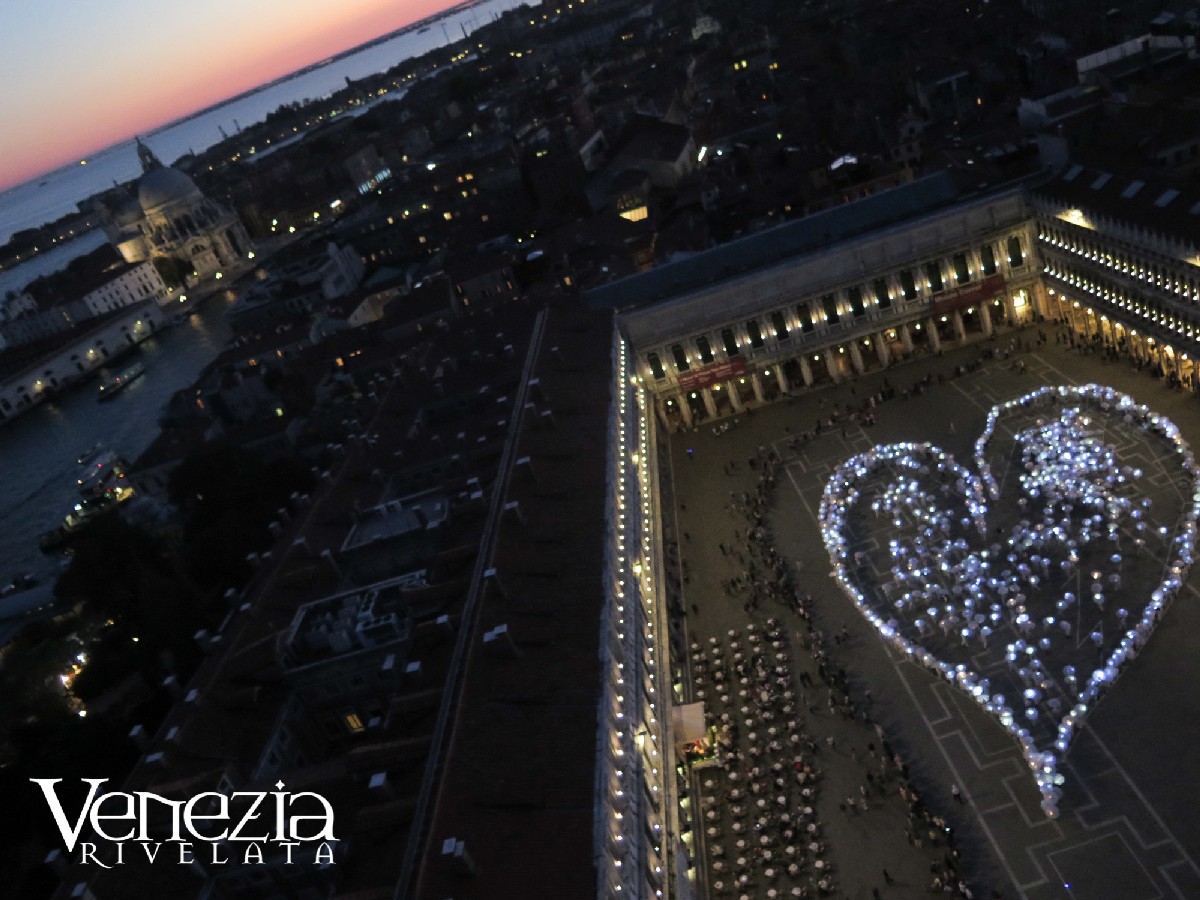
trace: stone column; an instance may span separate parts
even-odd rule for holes
[[[773,368],[778,384],[781,393],[785,395],[790,394],[790,385],[781,363],[777,363]]]
[[[710,418],[715,418],[719,415],[712,390],[708,387],[703,387],[700,392],[703,401]]]
[[[1003,298],[1003,304],[1005,311],[1006,323],[1010,328],[1015,326],[1016,322],[1016,310],[1013,304],[1011,294],[1006,292]]]
[[[891,358],[891,352],[889,344],[884,333],[881,332],[874,335],[873,338],[877,355],[882,366],[886,367],[889,363]]]
[[[835,354],[832,348],[828,348],[824,351],[824,355],[829,375],[834,383],[839,383],[842,379],[835,358]]]
[[[681,392],[677,399],[680,409],[681,417],[687,428],[693,427],[694,423],[693,417],[688,398],[685,394]]]
[[[735,412],[740,412],[744,410],[744,405],[740,397],[737,382],[730,381],[725,383],[725,389],[729,392],[729,396],[732,407]]]
[[[665,401],[661,398],[655,398],[654,403],[655,412],[662,427],[669,433],[670,429],[670,423],[666,412]]]
[[[798,357],[799,368],[805,385],[807,387],[812,385],[814,378],[809,361],[802,355]]]
[[[961,311],[956,309],[952,314],[952,321],[956,338],[960,343],[965,342],[966,336],[965,325]]]
[[[859,346],[854,340],[849,343],[849,353],[853,367],[859,375],[863,374],[865,368],[861,353]]]
[[[987,302],[981,302],[978,307],[983,333],[987,337],[991,337],[994,332],[994,327],[992,322],[990,310]]]
[[[1054,305],[1044,285],[1039,281],[1034,284],[1032,291],[1032,300],[1035,312],[1048,319],[1054,318]]]
[[[913,351],[913,341],[910,329],[907,324],[901,324],[898,329],[901,342],[906,355],[910,355]]]
[[[940,336],[938,330],[936,319],[927,319],[925,325],[928,330],[928,337],[930,348],[935,352],[941,349]]]
[[[762,403],[766,401],[764,389],[761,380],[760,376],[757,372],[751,374],[751,381],[754,394],[758,402]]]
[[[1082,308],[1076,305],[1078,301],[1068,301],[1068,315],[1070,319],[1071,329],[1076,335],[1084,335],[1086,332],[1086,323],[1082,329],[1079,324]]]

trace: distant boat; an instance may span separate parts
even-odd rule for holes
[[[85,465],[95,460],[104,450],[106,445],[101,441],[97,441],[92,447],[80,454],[77,458],[77,464],[81,465]]]
[[[118,376],[101,385],[98,390],[98,401],[104,401],[110,399],[139,377],[145,372],[145,366],[141,363],[137,363]]]
[[[424,33],[430,30],[430,26],[427,25],[419,29],[417,33],[420,34],[420,33]]]

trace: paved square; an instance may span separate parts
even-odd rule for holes
[[[991,406],[1044,384],[1109,384],[1176,422],[1193,448],[1200,448],[1200,401],[1127,366],[1074,351],[1050,341],[1019,357],[1027,363],[1023,373],[1001,361],[986,362],[968,375],[952,377],[955,367],[976,362],[984,345],[967,346],[739,415],[739,425],[718,437],[702,424],[696,432],[672,435],[670,445],[677,522],[671,522],[688,579],[683,589],[691,634],[721,633],[754,617],[720,589],[739,564],[718,552],[717,544],[729,541],[734,524],[724,510],[730,494],[752,488],[756,475],[746,462],[760,445],[770,446],[785,458],[768,521],[776,545],[813,599],[814,623],[828,635],[845,629],[849,638],[831,652],[860,696],[870,696],[869,712],[908,763],[911,777],[926,801],[954,824],[963,854],[959,865],[980,897],[1073,898],[1144,896],[1200,898],[1200,825],[1191,800],[1200,790],[1194,749],[1200,742],[1200,693],[1193,688],[1200,671],[1193,638],[1200,631],[1195,572],[1139,657],[1096,707],[1063,762],[1066,782],[1059,819],[1047,820],[1016,742],[967,698],[885,644],[834,582],[815,521],[821,494],[835,464],[878,443],[932,440],[966,462]],[[857,866],[873,872],[890,844],[877,832],[864,839],[847,830],[831,847],[844,872]],[[928,377],[928,387],[918,396],[877,404],[874,425],[865,428],[841,415],[832,429],[827,419],[845,403],[857,408],[887,383],[901,392]],[[1155,455],[1122,438],[1119,451],[1144,470],[1152,491],[1174,491],[1173,475],[1154,466]],[[881,896],[924,896],[928,885],[913,877],[909,886],[881,886]],[[845,897],[870,896],[869,882],[847,883]],[[813,428],[822,419],[822,434],[799,446],[794,437]],[[958,804],[950,796],[950,785],[958,785],[966,803]],[[1015,335],[1033,343],[1036,328]],[[863,545],[878,554],[878,538]],[[778,608],[766,608],[762,615],[783,615]]]

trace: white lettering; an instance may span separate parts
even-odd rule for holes
[[[131,840],[137,832],[134,797],[130,794],[119,792],[111,792],[100,796],[91,806],[89,817],[91,827],[100,837],[112,842]],[[103,821],[127,821],[130,825],[129,832],[119,835],[111,835],[106,832],[103,825]],[[121,804],[121,812],[113,814],[102,814],[102,809],[107,805],[113,805],[114,803]]]
[[[335,864],[332,847],[328,843],[322,842],[318,848],[315,855],[314,864],[331,865]]]
[[[333,833],[333,812],[326,799],[321,795],[311,792],[301,792],[291,796],[291,802],[293,806],[298,799],[304,797],[314,798],[321,806],[324,811],[324,815],[294,815],[290,817],[288,836],[294,840],[307,841],[336,841],[337,839]],[[303,821],[319,821],[323,823],[322,829],[310,836],[302,836],[296,826]]]
[[[147,841],[151,839],[149,834],[150,820],[149,802],[154,801],[164,806],[170,811],[171,833],[166,839],[172,841],[181,841],[180,826],[180,811],[184,805],[184,801],[174,801],[150,792],[137,792],[139,803],[138,811],[140,828],[137,839],[141,841]]]
[[[192,837],[207,841],[216,841],[225,839],[228,829],[224,828],[218,833],[214,835],[204,835],[199,832],[196,824],[197,820],[202,821],[225,820],[229,819],[228,798],[219,792],[203,792],[191,798],[186,804],[183,811],[184,826]],[[206,802],[207,798],[214,798],[217,804],[218,812],[209,814],[198,813],[195,808],[197,804]]]
[[[236,792],[231,796],[235,799],[245,797],[254,798],[252,803],[229,835],[229,840],[264,841],[269,839],[267,834],[252,836],[242,834],[243,829],[253,820],[259,818],[257,811],[266,796],[263,792]]]
[[[144,842],[139,844],[142,848],[149,862],[154,863],[156,857],[161,848],[162,844],[161,842],[154,843]]]
[[[73,852],[90,808],[95,801],[96,795],[100,788],[109,779],[81,779],[91,786],[87,799],[79,814],[73,829],[69,826],[61,803],[53,787],[63,779],[29,779],[41,788],[64,843],[68,852]],[[94,853],[95,845],[92,845]]]
[[[285,811],[285,804],[287,793],[282,791],[278,791],[273,793],[275,809],[275,821],[276,831],[273,839],[278,842],[284,841],[288,838],[284,833],[284,828],[286,820]],[[285,785],[280,780],[276,785],[281,788]]]
[[[280,845],[285,848],[286,858],[286,864],[293,864],[293,848],[300,846],[300,842],[284,842]]]
[[[263,861],[262,853],[261,849],[257,843],[250,843],[246,848],[243,864],[248,865],[252,863],[261,865]]]
[[[97,859],[95,855],[97,851],[97,845],[89,842],[84,842],[80,845],[81,851],[80,863],[83,864],[90,862],[106,869],[112,868],[112,866],[104,863]]]
[[[192,844],[188,842],[182,842],[177,845],[179,850],[179,864],[191,864],[194,860],[192,854]]]
[[[214,842],[209,845],[211,849],[211,863],[214,865],[222,865],[228,863],[228,858],[220,858],[220,851],[222,844]]]

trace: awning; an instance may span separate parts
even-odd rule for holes
[[[674,736],[677,744],[685,744],[703,740],[707,735],[707,728],[705,723],[704,706],[702,702],[678,706],[674,706],[671,711]]]

